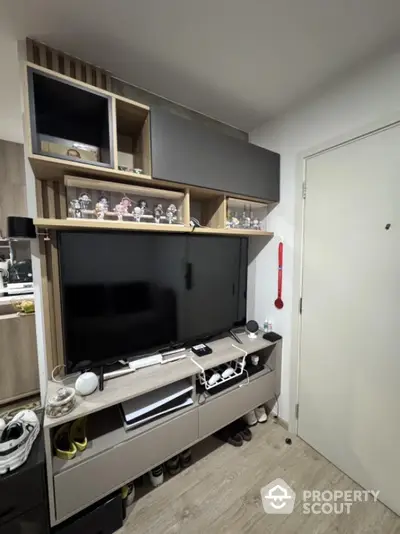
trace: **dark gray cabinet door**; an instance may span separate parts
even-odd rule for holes
[[[214,189],[236,194],[272,201],[279,201],[280,163],[280,155],[273,152],[218,132],[198,121],[181,117],[161,108],[151,108],[152,173],[154,178]]]

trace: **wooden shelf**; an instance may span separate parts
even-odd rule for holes
[[[262,237],[268,237],[272,238],[275,235],[271,232],[267,232],[254,230],[234,229],[195,228],[194,230],[190,225],[141,223],[113,221],[106,221],[78,219],[64,219],[36,218],[33,222],[37,228],[52,230],[105,230],[128,231],[148,231],[152,232],[185,233],[208,234],[225,236]]]
[[[224,363],[243,356],[240,351],[232,346],[233,340],[228,336],[209,343],[214,352],[206,357],[199,358],[188,351],[187,357],[164,365],[154,365],[117,378],[105,381],[104,391],[97,390],[88,397],[77,396],[77,405],[71,413],[57,418],[44,417],[44,428],[55,427],[83,416],[105,409],[172,383],[198,374],[200,370],[190,357],[191,356],[205,369]],[[256,339],[250,339],[246,334],[240,334],[243,344],[239,347],[250,354],[276,344],[265,340],[260,332]],[[48,398],[54,395],[62,384],[49,380],[47,394]],[[77,375],[68,375],[62,382],[64,386],[73,386],[76,380]]]
[[[84,219],[57,219],[38,218],[33,221],[37,228],[41,228],[59,230],[100,230],[133,231],[149,231],[158,232],[181,233],[187,233],[192,230],[185,225],[171,224],[139,223],[135,222],[107,221]]]
[[[66,174],[77,173],[79,176],[100,177],[107,180],[131,182],[133,184],[142,184],[151,185],[151,176],[143,174],[137,174],[130,172],[117,170],[112,168],[104,167],[78,162],[64,160],[54,157],[32,154],[28,156],[34,173],[36,177],[42,180],[53,180],[57,179],[62,180]]]
[[[194,229],[194,233],[201,234],[210,234],[230,236],[241,236],[248,237],[252,236],[261,237],[270,237],[270,238],[274,237],[274,233],[272,232],[257,230],[238,229],[220,228],[214,228],[203,227]]]

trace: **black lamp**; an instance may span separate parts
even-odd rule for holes
[[[29,239],[36,238],[36,230],[32,218],[25,217],[7,216],[8,236],[11,239]]]

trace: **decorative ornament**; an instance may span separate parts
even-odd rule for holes
[[[136,206],[133,210],[133,212],[134,218],[136,222],[140,222],[140,220],[142,215],[142,211],[140,207],[138,206]]]
[[[75,199],[74,199],[70,201],[70,207],[74,218],[81,218],[82,216],[82,209],[79,200]]]
[[[82,193],[79,197],[78,199],[82,210],[86,210],[88,209],[90,204],[91,204],[91,199],[87,193]]]
[[[176,218],[177,209],[175,205],[174,204],[170,204],[166,211],[166,216],[169,224],[172,224],[174,218]]]

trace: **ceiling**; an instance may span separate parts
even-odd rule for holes
[[[29,36],[109,70],[117,77],[241,129],[250,131],[272,117],[308,99],[323,87],[396,44],[400,29],[400,2],[396,0],[67,0],[0,0],[0,30],[20,39]]]

